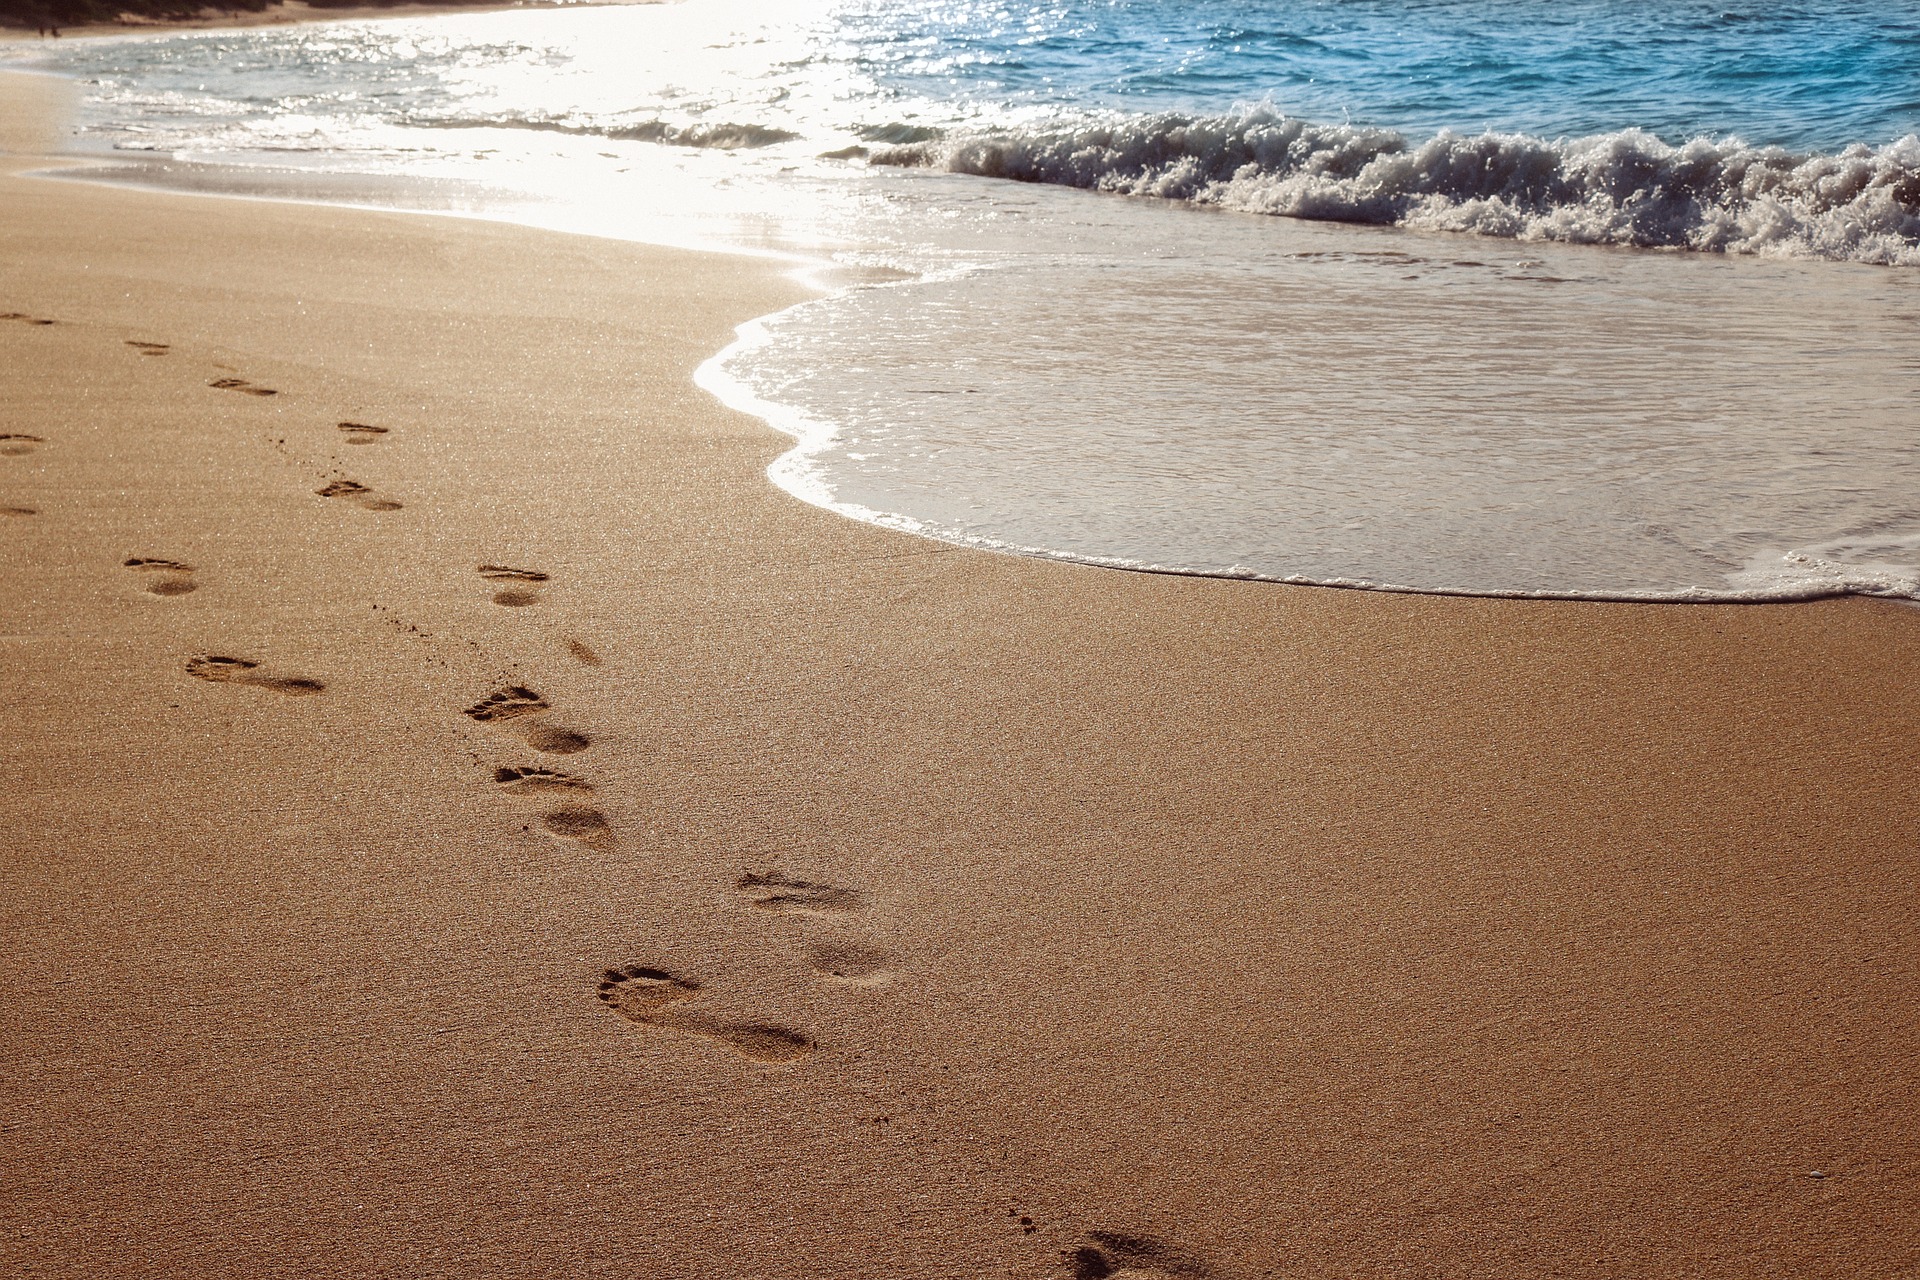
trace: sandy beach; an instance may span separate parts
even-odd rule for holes
[[[1920,788],[1920,612],[1863,598],[1761,607],[1528,602],[1381,594],[1133,574],[955,549],[842,519],[786,496],[762,476],[785,439],[697,390],[692,375],[745,322],[805,296],[771,264],[466,220],[141,191],[34,176],[61,138],[62,82],[0,75],[0,572],[9,686],[0,924],[0,1273],[29,1277],[885,1277],[1920,1277]]]

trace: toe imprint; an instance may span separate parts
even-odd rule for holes
[[[477,571],[482,577],[492,580],[509,580],[532,583],[544,582],[549,580],[550,575],[542,571],[519,569],[496,565],[489,564],[479,566]]]
[[[208,381],[211,388],[233,390],[250,395],[264,397],[278,395],[276,390],[253,384],[246,380],[234,377],[225,377]]]
[[[501,788],[518,792],[531,791],[568,790],[587,792],[593,789],[585,780],[560,771],[531,766],[501,767],[495,770],[494,780]]]
[[[826,914],[857,910],[864,905],[866,895],[857,889],[796,879],[778,871],[763,874],[747,873],[736,882],[736,888],[747,896],[751,907],[759,910],[805,914]]]
[[[487,723],[502,721],[536,713],[550,709],[550,705],[540,694],[526,687],[516,685],[500,689],[465,710],[464,714],[475,720]]]

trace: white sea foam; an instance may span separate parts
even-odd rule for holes
[[[1153,115],[1094,122],[1063,130],[1003,131],[957,136],[883,148],[870,156],[873,164],[934,167],[958,173],[1171,199],[1270,215],[1463,232],[1513,239],[1816,257],[1890,265],[1920,265],[1920,137],[1910,135],[1883,147],[1851,146],[1835,154],[1806,154],[1699,137],[1675,147],[1636,129],[1558,142],[1516,134],[1440,135],[1416,142],[1393,130],[1308,123],[1262,107],[1222,116]]]

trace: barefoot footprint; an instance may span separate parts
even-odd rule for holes
[[[19,456],[33,452],[40,444],[44,443],[44,438],[24,433],[0,433],[0,455]]]
[[[765,873],[746,873],[736,883],[736,889],[746,896],[751,907],[764,911],[813,915],[842,913],[860,909],[865,903],[866,895],[857,889],[798,879],[776,871]]]
[[[368,487],[349,479],[338,479],[329,482],[314,492],[319,496],[330,499],[337,498],[346,498],[362,508],[373,511],[392,511],[402,509],[402,504],[397,501],[381,497]]]
[[[635,1024],[685,1032],[724,1044],[743,1056],[762,1063],[785,1063],[803,1060],[815,1046],[807,1036],[773,1024],[730,1022],[674,1009],[677,1004],[698,998],[702,988],[697,982],[677,976],[666,970],[638,965],[605,971],[598,987],[599,999],[613,1011]]]
[[[1213,1274],[1212,1269],[1190,1255],[1147,1236],[1095,1230],[1088,1235],[1089,1243],[1071,1251],[1068,1258],[1072,1280],[1175,1280],[1203,1280]]]
[[[193,569],[189,564],[165,559],[136,557],[124,560],[124,567],[135,571],[145,578],[145,592],[159,596],[175,596],[187,594],[196,589],[196,584],[192,581]]]
[[[497,767],[493,779],[501,789],[513,792],[569,791],[588,792],[594,790],[588,782],[571,774],[535,766]]]
[[[584,733],[530,719],[551,710],[551,706],[542,695],[524,686],[514,685],[500,689],[465,710],[464,714],[477,721],[490,724],[514,720],[526,720],[525,725],[515,726],[515,731],[533,749],[544,754],[572,754],[585,750],[592,742]]]
[[[303,696],[321,693],[326,687],[321,681],[302,677],[280,677],[261,670],[258,663],[244,659],[224,656],[198,655],[186,663],[186,671],[195,678],[213,682],[249,685],[293,696]]]
[[[533,584],[544,583],[550,579],[547,573],[535,570],[518,569],[500,565],[486,564],[478,567],[477,572],[485,579],[495,582],[525,585],[503,587],[492,596],[493,603],[510,607],[521,607],[539,603],[539,593],[528,588]]]
[[[266,397],[277,395],[277,390],[253,384],[246,380],[235,377],[223,377],[209,381],[208,386],[213,388],[232,390],[253,396]]]
[[[381,437],[389,433],[390,428],[352,422],[339,422],[336,428],[346,436],[346,443],[353,445],[371,445],[379,442]]]
[[[826,942],[807,945],[805,951],[807,963],[822,977],[861,986],[877,986],[886,983],[892,976],[888,967],[890,958],[884,950],[848,943]]]

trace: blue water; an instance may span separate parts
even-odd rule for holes
[[[1837,0],[1805,6],[1617,0],[1081,0],[1035,4],[964,0],[918,4],[872,0],[842,7],[837,19],[848,57],[882,85],[913,96],[948,102],[1209,114],[1256,102],[1318,122],[1382,126],[1410,133],[1509,131],[1568,138],[1638,128],[1675,143],[1704,134],[1810,151],[1889,142],[1920,129],[1920,10],[1900,0]]]

